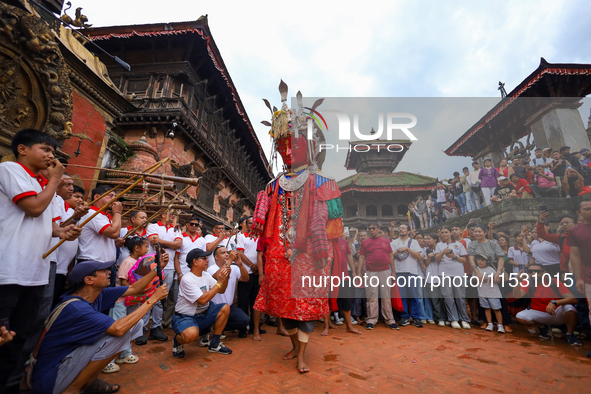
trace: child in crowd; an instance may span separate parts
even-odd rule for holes
[[[149,250],[149,244],[147,239],[137,236],[133,236],[125,239],[125,247],[129,249],[130,255],[123,260],[118,270],[116,281],[116,287],[130,285],[128,275],[130,270],[139,258],[147,254]],[[133,364],[139,362],[139,357],[132,354],[131,343],[129,348],[121,353],[114,361],[110,363],[103,369],[103,373],[111,373],[119,371],[119,367],[114,364]],[[110,316],[116,320],[123,318],[128,314],[124,301],[125,297],[120,297],[111,311]]]
[[[508,255],[508,261],[513,267],[513,273],[518,273],[525,268],[526,265],[528,264],[531,257],[524,249],[527,245],[527,240],[521,232],[517,232],[514,236],[515,240],[515,245],[509,248]]]
[[[505,333],[501,310],[501,298],[502,296],[498,284],[493,282],[493,275],[497,272],[490,266],[488,257],[483,254],[476,254],[475,259],[480,272],[476,274],[481,282],[478,290],[480,306],[484,309],[487,322],[486,331],[493,331],[492,315],[491,308],[494,312],[498,323],[498,333]]]

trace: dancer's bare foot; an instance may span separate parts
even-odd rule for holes
[[[304,373],[306,373],[310,371],[309,367],[306,364],[303,358],[298,357],[297,366],[298,371],[303,374]]]
[[[260,341],[262,340],[260,334],[258,330],[254,330],[253,336],[252,340],[255,341]]]
[[[360,335],[362,334],[362,332],[352,327],[347,327],[346,330],[346,332],[355,334]]]
[[[283,336],[288,337],[289,335],[285,329],[286,328],[280,327],[282,328],[277,328],[276,333],[276,335],[280,335]]]
[[[285,360],[289,360],[298,357],[299,349],[293,348],[293,349],[284,355],[283,358]]]
[[[326,328],[321,332],[321,336],[327,336],[329,332],[328,333],[328,328]]]

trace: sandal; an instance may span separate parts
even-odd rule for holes
[[[130,354],[132,355],[127,356],[123,358],[118,357],[115,359],[115,363],[118,364],[134,364],[138,362],[139,361],[139,357],[136,355]]]
[[[95,379],[95,381],[93,382],[83,391],[80,393],[87,394],[95,394],[114,393],[120,390],[120,386],[117,384],[109,384],[99,379]]]
[[[108,363],[110,364],[107,364],[102,371],[102,373],[108,374],[115,373],[120,371],[120,367],[116,364],[112,362]]]
[[[504,327],[505,333],[513,333],[513,331],[510,327],[509,325],[505,325]]]

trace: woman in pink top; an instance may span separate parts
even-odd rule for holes
[[[482,168],[479,174],[479,178],[481,181],[481,190],[484,198],[485,206],[491,205],[491,197],[493,196],[495,188],[497,187],[497,180],[499,177],[499,173],[496,168],[492,167],[492,160],[489,158],[484,158],[484,168]]]

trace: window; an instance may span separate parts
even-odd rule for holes
[[[393,209],[391,205],[387,204],[381,207],[382,211],[382,216],[393,216]]]
[[[172,84],[172,97],[175,97],[180,98],[182,95],[183,86],[180,82],[176,81],[173,81]]]
[[[346,207],[346,216],[349,217],[353,217],[358,215],[357,209],[357,205],[351,205]]]
[[[201,190],[198,197],[198,200],[204,207],[208,208],[213,209],[214,195],[214,189],[206,182],[201,182]]]
[[[138,97],[144,97],[147,95],[147,91],[149,86],[149,79],[138,79],[136,80],[129,80],[128,82],[127,89],[127,93],[128,95],[135,94],[137,98]]]
[[[154,92],[153,97],[162,97],[165,83],[165,78],[161,78],[157,80],[154,86]]]
[[[366,215],[369,216],[378,216],[378,214],[377,207],[374,205],[370,205],[366,206]]]
[[[397,213],[398,215],[402,215],[406,216],[406,215],[408,211],[408,205],[403,204],[399,204],[398,206],[397,204]]]
[[[197,119],[198,119],[199,115],[199,107],[200,103],[198,98],[196,97],[198,96],[193,96],[193,99],[191,108],[191,112],[193,116]]]

